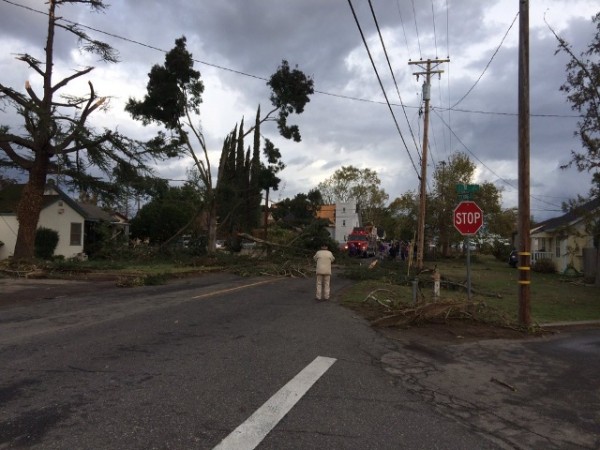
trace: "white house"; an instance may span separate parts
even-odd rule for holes
[[[592,235],[590,231],[590,222],[598,219],[600,212],[600,197],[582,205],[578,208],[561,216],[544,221],[531,228],[531,235],[532,264],[539,259],[551,259],[555,264],[558,272],[563,272],[570,267],[580,272],[584,271],[583,262],[583,250],[587,248],[594,248]]]
[[[70,258],[83,254],[86,234],[89,230],[90,225],[96,222],[103,221],[115,224],[118,220],[112,219],[110,214],[93,205],[88,205],[76,202],[54,185],[49,183],[45,189],[42,209],[38,223],[38,228],[42,227],[58,231],[59,239],[55,254]],[[24,185],[11,185],[0,191],[0,250],[0,261],[13,255],[17,237],[18,223],[16,216],[16,208]]]

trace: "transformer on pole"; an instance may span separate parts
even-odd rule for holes
[[[426,76],[423,84],[424,118],[423,144],[421,162],[420,190],[418,223],[417,228],[417,257],[416,266],[419,271],[423,268],[423,260],[425,240],[424,236],[425,224],[427,173],[428,128],[429,120],[430,83],[431,75],[435,73],[440,75],[445,71],[441,70],[435,70],[440,64],[451,61],[448,59],[429,59],[425,61],[409,61],[408,65],[417,65],[424,71],[412,73],[418,77],[422,75]]]

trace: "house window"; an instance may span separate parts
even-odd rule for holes
[[[344,206],[343,208],[343,213],[347,212],[346,211],[346,209]]]
[[[345,227],[346,226],[346,222],[347,221],[343,220],[343,224],[341,224]]]
[[[82,243],[82,224],[80,223],[71,223],[70,232],[70,245],[75,246],[80,246]]]
[[[561,239],[557,238],[556,237],[555,253],[555,257],[560,257],[561,255],[560,247],[561,245]]]
[[[540,238],[539,241],[539,251],[546,252],[546,238]]]

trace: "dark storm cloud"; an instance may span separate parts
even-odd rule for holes
[[[169,51],[178,37],[185,35],[194,59],[268,79],[284,58],[314,78],[317,91],[360,98],[368,102],[315,93],[302,116],[291,119],[299,125],[304,140],[299,145],[280,138],[272,122],[264,125],[262,132],[280,147],[288,168],[283,172],[285,196],[307,191],[344,164],[376,169],[392,199],[417,186],[418,179],[410,159],[419,164],[417,149],[422,139],[422,118],[419,114],[422,80],[412,75],[418,68],[408,65],[408,59],[446,57],[449,51],[451,62],[440,67],[445,71],[440,80],[432,79],[431,150],[430,168],[456,151],[467,152],[485,178],[508,187],[516,184],[517,152],[517,21],[485,73],[481,75],[518,10],[518,2],[472,0],[421,2],[390,0],[373,1],[405,107],[393,106],[404,142],[400,136],[389,111],[382,94],[350,10],[346,1],[320,0],[160,0],[114,0],[104,14],[91,14],[87,8],[62,8],[65,17],[105,32],[86,29],[95,39],[106,41],[119,51],[122,62],[114,67],[127,82],[122,86],[120,79],[97,79],[103,91],[115,90],[115,108],[133,92],[143,91],[151,65],[164,63],[164,53],[151,47]],[[265,81],[197,62],[206,86],[201,117],[212,149],[219,149],[224,135],[243,116],[253,118],[258,104],[266,111],[269,94]],[[531,117],[532,188],[538,192],[585,193],[590,185],[585,174],[557,169],[581,146],[573,136],[578,119],[572,117]],[[574,115],[559,88],[565,79],[566,55],[555,55],[556,41],[545,25],[531,28],[531,114]],[[0,35],[4,41],[22,41],[22,48],[38,48],[36,56],[42,56],[46,18],[0,0]],[[391,102],[399,104],[367,2],[352,1]],[[591,41],[594,29],[589,18],[579,18],[564,26],[564,35],[580,53]],[[75,68],[74,40],[60,32],[57,53],[67,68]],[[12,61],[3,60],[1,83],[12,85]],[[172,164],[165,168],[169,178],[185,178],[184,165]],[[563,2],[548,3],[550,18],[563,16]],[[444,111],[466,94],[480,75],[481,79],[452,113]],[[37,0],[15,0],[44,11],[47,5]],[[121,129],[134,129],[137,137],[149,132],[122,121]],[[15,71],[15,86],[22,86],[22,73]],[[92,77],[95,81],[107,67],[100,65]],[[540,24],[540,11],[535,10],[530,18]],[[412,126],[413,137],[404,113]]]

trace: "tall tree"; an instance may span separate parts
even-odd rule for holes
[[[583,114],[578,123],[578,129],[574,134],[579,138],[586,153],[572,151],[572,160],[565,168],[574,163],[579,170],[592,172],[594,187],[592,193],[600,196],[600,139],[600,11],[592,20],[596,25],[596,34],[586,50],[577,56],[571,45],[552,30],[559,43],[558,52],[564,52],[569,56],[570,60],[567,65],[567,81],[560,87],[561,91],[565,92],[573,110]]]
[[[261,132],[260,113],[261,109],[259,104],[255,118],[254,135],[253,142],[252,157],[250,163],[250,174],[249,193],[247,201],[247,211],[249,224],[252,220],[252,226],[255,227],[261,223],[261,192],[262,188],[261,183],[262,166],[260,158],[261,152],[260,148],[261,144]],[[268,209],[268,200],[265,205],[265,208]]]
[[[575,133],[579,138],[583,147],[586,152],[571,151],[572,161],[562,168],[568,167],[574,163],[579,171],[587,171],[592,173],[592,187],[590,192],[591,196],[600,197],[600,54],[600,11],[592,20],[596,25],[596,33],[592,41],[584,52],[577,56],[571,45],[552,30],[559,43],[558,52],[564,52],[569,56],[570,60],[567,65],[567,81],[560,87],[561,91],[565,92],[573,110],[583,114],[578,123],[578,129]],[[585,219],[589,225],[587,227],[594,237],[594,244],[596,248],[596,264],[595,285],[600,287],[600,225],[600,214],[595,214]]]
[[[283,223],[289,226],[305,226],[311,223],[315,218],[316,211],[313,204],[314,196],[308,197],[310,196],[304,193],[299,193],[291,199],[288,198],[284,199],[277,203],[277,208],[274,209],[273,214],[275,219],[283,221]]]
[[[429,228],[439,239],[443,256],[448,256],[450,243],[452,241],[456,241],[458,236],[452,221],[452,213],[458,202],[456,187],[457,184],[470,184],[473,177],[475,169],[475,165],[471,162],[466,154],[458,152],[450,156],[447,162],[443,161],[437,164],[433,174],[434,183],[431,198],[428,202],[430,220],[427,221]]]
[[[218,168],[217,183],[213,182],[210,159],[204,135],[199,123],[200,107],[204,88],[199,72],[193,69],[194,62],[191,54],[186,47],[186,37],[181,37],[175,41],[175,47],[166,54],[164,65],[156,65],[152,67],[147,86],[147,93],[141,101],[130,98],[125,109],[136,119],[141,120],[143,124],[158,123],[177,135],[178,141],[183,144],[192,158],[204,185],[206,197],[205,202],[208,218],[208,252],[215,252],[217,228],[217,195],[216,188],[223,166]],[[284,60],[280,66],[267,83],[272,88],[271,99],[274,108],[258,122],[262,123],[270,119],[278,112],[277,122],[281,135],[299,141],[301,137],[297,126],[287,124],[288,116],[293,113],[302,113],[310,95],[314,92],[313,80],[298,69],[290,69],[288,62]],[[199,145],[203,156],[199,156],[195,144]],[[191,133],[194,137],[194,143],[190,138]],[[252,128],[244,134],[252,132]]]
[[[360,212],[364,222],[375,222],[377,211],[384,208],[385,204],[389,197],[387,193],[380,187],[381,183],[376,171],[366,168],[361,170],[351,165],[349,166],[344,166],[340,169],[336,170],[332,176],[320,183],[317,188],[321,193],[325,202],[331,204],[338,202],[346,202],[352,199],[356,200]]]
[[[92,83],[88,82],[89,92],[84,96],[74,96],[62,91],[68,84],[90,73],[94,67],[87,67],[76,71],[56,83],[53,78],[55,67],[54,55],[56,34],[60,29],[76,36],[83,50],[94,53],[104,62],[118,62],[117,54],[108,44],[92,39],[76,24],[62,20],[57,11],[60,6],[74,4],[88,6],[93,10],[104,10],[106,6],[103,0],[48,0],[48,19],[44,58],[42,62],[30,54],[18,54],[17,59],[28,65],[42,80],[43,90],[39,96],[29,81],[25,82],[24,93],[0,83],[0,99],[8,103],[23,120],[23,132],[12,132],[9,126],[0,126],[0,166],[14,167],[26,172],[28,176],[17,210],[19,226],[14,254],[14,259],[31,259],[34,255],[34,242],[37,225],[42,207],[43,195],[48,173],[60,173],[69,180],[76,182],[78,187],[104,189],[114,187],[89,174],[88,169],[92,166],[110,176],[116,166],[136,167],[138,172],[147,169],[146,159],[153,154],[158,155],[156,146],[151,149],[109,130],[98,132],[87,125],[88,120],[95,111],[108,107],[107,97],[99,97]]]
[[[261,168],[259,174],[258,186],[265,191],[265,202],[264,221],[265,239],[267,239],[268,226],[269,196],[271,190],[278,190],[281,179],[276,175],[285,168],[285,164],[281,160],[282,156],[279,149],[275,147],[273,143],[266,138],[263,153],[266,158],[266,163],[261,164]]]
[[[388,207],[389,213],[395,221],[393,229],[388,225],[390,234],[394,236],[395,239],[399,239],[407,241],[411,241],[415,239],[415,231],[417,227],[417,222],[419,203],[416,191],[409,191],[393,200]]]
[[[161,190],[147,203],[143,206],[131,222],[132,237],[143,239],[148,238],[151,243],[164,243],[183,230],[189,233],[196,231],[194,221],[195,211],[200,207],[202,199],[200,194],[192,182],[186,182],[182,187],[171,187],[167,185]]]
[[[217,204],[217,213],[219,220],[219,228],[230,236],[234,236],[241,231],[249,232],[258,225],[260,202],[260,189],[258,185],[261,165],[260,158],[251,157],[250,148],[244,153],[244,120],[225,138],[219,165],[219,175],[215,189]],[[255,134],[260,132],[255,129]]]
[[[465,153],[458,152],[451,155],[447,161],[443,161],[437,164],[433,175],[434,181],[434,187],[428,205],[428,229],[431,236],[437,236],[441,245],[443,255],[448,256],[450,244],[461,240],[460,234],[453,227],[452,214],[459,201],[456,189],[457,184],[472,184],[475,173],[475,165]],[[483,233],[494,234],[501,234],[505,237],[509,236],[514,224],[506,222],[510,216],[501,209],[501,192],[494,184],[487,182],[479,183],[479,189],[473,196],[472,200],[476,201],[484,212],[485,222],[486,227]]]

